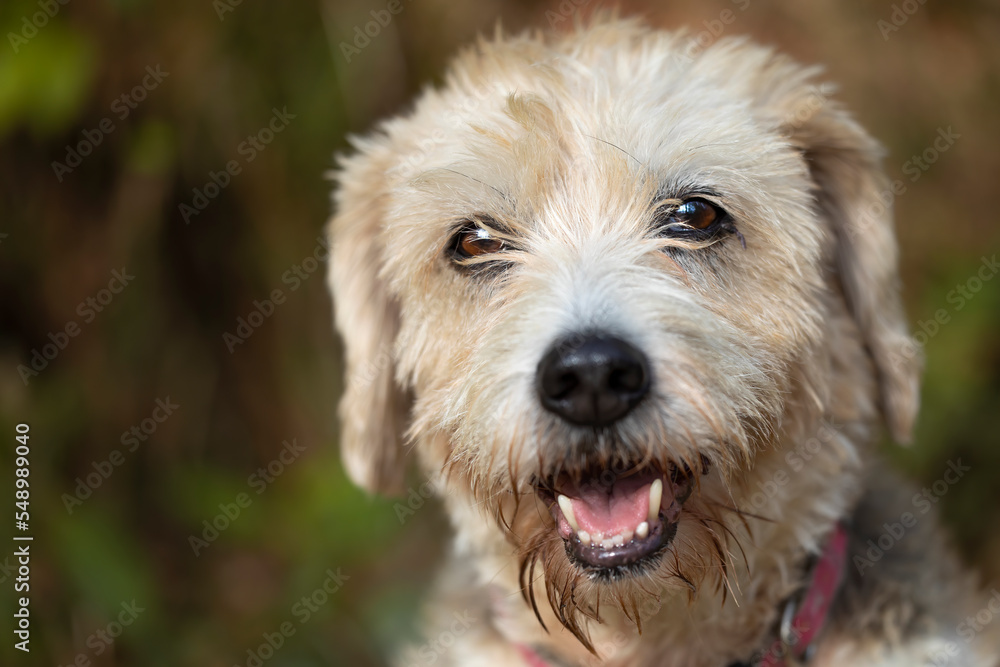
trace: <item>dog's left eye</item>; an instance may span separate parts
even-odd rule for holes
[[[679,241],[688,247],[704,247],[712,244],[730,234],[735,234],[740,240],[741,244],[746,247],[742,236],[736,228],[734,221],[727,211],[705,198],[696,196],[685,199],[666,199],[659,203],[655,215],[656,235],[662,238]]]
[[[456,258],[463,259],[497,253],[505,249],[506,245],[504,241],[496,236],[494,232],[474,224],[470,224],[458,231],[453,240],[451,246],[452,253]]]
[[[698,230],[706,230],[723,217],[724,212],[716,206],[703,199],[698,198],[686,201],[679,205],[670,216],[670,224],[680,224]]]

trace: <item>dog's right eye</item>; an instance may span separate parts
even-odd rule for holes
[[[483,256],[500,252],[506,248],[506,244],[504,240],[498,237],[497,233],[487,228],[480,226],[473,221],[464,226],[455,234],[450,245],[450,250],[453,257],[459,260]]]
[[[456,248],[458,254],[465,257],[469,257],[476,256],[498,252],[504,248],[504,244],[502,240],[494,238],[488,230],[479,228],[464,232],[459,236]]]

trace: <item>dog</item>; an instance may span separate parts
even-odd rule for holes
[[[460,53],[440,87],[425,91],[409,112],[383,122],[337,161],[329,279],[346,360],[346,388],[340,404],[342,460],[351,479],[369,492],[401,494],[412,461],[443,504],[455,532],[449,562],[427,614],[426,643],[401,656],[403,665],[706,667],[749,665],[997,666],[994,627],[961,625],[990,603],[959,564],[933,517],[913,511],[913,490],[892,475],[873,449],[883,427],[899,442],[909,441],[919,401],[920,352],[910,339],[898,292],[897,251],[879,146],[831,96],[818,71],[741,38],[701,45],[684,32],[657,31],[636,20],[603,15],[562,34],[494,35]]]

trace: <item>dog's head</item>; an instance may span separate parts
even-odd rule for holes
[[[372,491],[401,489],[408,449],[415,448],[425,469],[488,517],[519,559],[524,583],[538,566],[557,617],[586,642],[580,617],[595,616],[594,597],[610,592],[626,609],[631,594],[657,586],[698,589],[700,580],[724,570],[730,551],[726,536],[759,453],[779,447],[794,427],[806,427],[835,412],[845,420],[871,421],[877,406],[897,439],[907,439],[917,404],[916,369],[896,292],[896,251],[877,146],[813,80],[814,72],[740,40],[724,40],[692,56],[687,38],[612,20],[555,39],[531,36],[483,42],[459,57],[441,89],[426,92],[409,114],[384,123],[339,164],[331,275],[339,328],[346,342],[347,386],[341,406],[343,459],[353,480]]]

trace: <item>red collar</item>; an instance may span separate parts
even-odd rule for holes
[[[790,654],[801,660],[808,660],[817,636],[826,624],[830,608],[844,577],[847,554],[848,534],[843,524],[838,523],[828,541],[824,552],[813,568],[810,584],[801,598],[794,597],[786,604],[779,631],[779,636],[759,661],[752,663],[763,667],[786,667],[786,656]]]
[[[523,644],[516,644],[515,647],[520,654],[524,662],[527,667],[550,667],[530,646]]]
[[[838,523],[829,539],[822,555],[813,568],[810,583],[801,596],[795,596],[789,600],[784,609],[779,630],[779,636],[763,654],[754,658],[752,665],[763,667],[787,667],[786,657],[791,655],[802,661],[808,660],[816,638],[825,625],[829,615],[830,608],[843,579],[847,554],[848,535],[843,524]],[[550,667],[531,646],[516,644],[516,648],[527,667]]]

